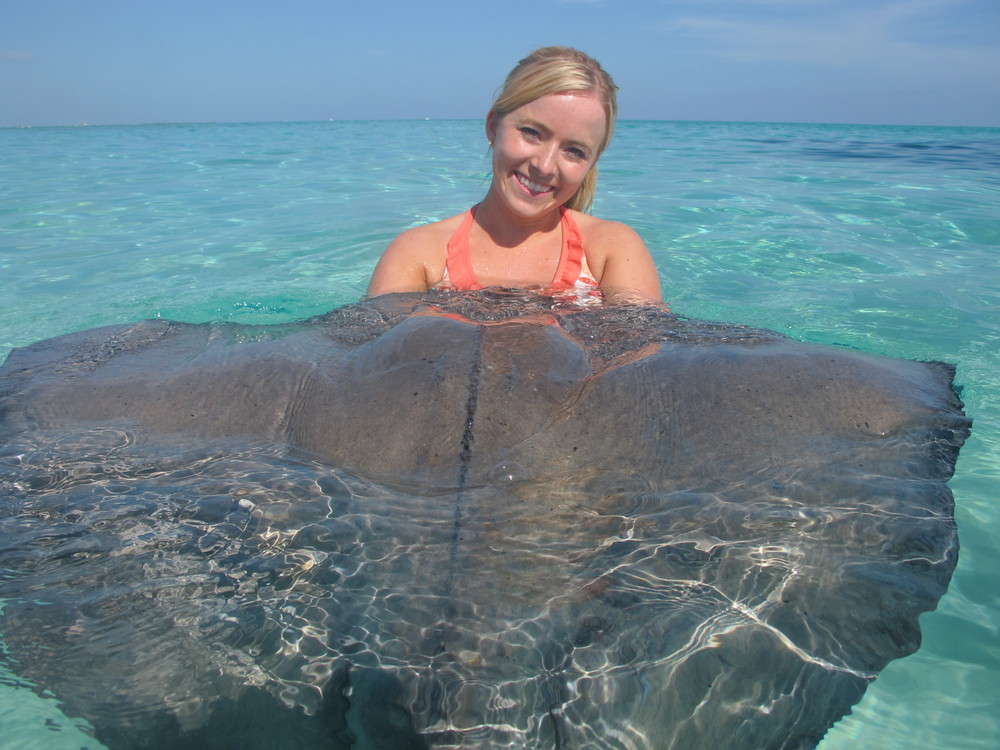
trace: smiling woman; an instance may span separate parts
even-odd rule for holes
[[[596,186],[598,159],[610,141],[617,113],[616,85],[595,59],[565,46],[538,49],[519,63],[508,76],[486,119],[486,134],[493,151],[493,177],[486,197],[470,211],[404,232],[389,245],[375,269],[368,290],[369,296],[436,289],[472,290],[492,286],[536,289],[555,294],[574,290],[633,302],[660,303],[661,293],[656,268],[642,239],[629,227],[582,213],[590,207]]]

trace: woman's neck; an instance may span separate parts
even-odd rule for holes
[[[533,237],[550,233],[559,229],[562,215],[561,206],[534,218],[526,219],[507,209],[489,193],[475,209],[475,222],[487,233],[492,241],[499,247],[513,248],[528,244]]]

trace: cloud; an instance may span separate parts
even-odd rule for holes
[[[781,62],[842,67],[875,63],[901,67],[926,64],[933,60],[939,64],[958,65],[977,65],[1000,57],[994,48],[964,44],[948,44],[943,37],[943,25],[939,23],[941,14],[964,4],[966,0],[901,0],[854,3],[848,0],[744,0],[738,5],[720,0],[700,0],[688,7],[702,12],[676,17],[667,23],[667,30],[703,42],[702,52],[739,62]]]
[[[7,49],[0,49],[0,62],[11,62],[23,64],[31,64],[34,60],[34,54],[29,52],[19,50]]]

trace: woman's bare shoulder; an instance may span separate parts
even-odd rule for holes
[[[593,244],[597,250],[601,246],[606,248],[624,244],[627,245],[644,244],[637,232],[624,223],[603,219],[572,210],[573,217],[579,227],[584,240],[584,244],[589,250],[589,245]]]
[[[417,226],[404,231],[393,240],[389,247],[400,245],[410,250],[425,247],[446,250],[447,244],[451,236],[458,228],[465,214],[459,214],[445,219]]]
[[[662,298],[657,270],[647,247],[637,232],[624,223],[601,219],[574,211],[574,218],[579,226],[588,263],[605,290],[628,290],[638,292],[640,297],[658,303]]]
[[[464,213],[446,219],[414,227],[399,234],[387,247],[377,265],[368,288],[369,297],[391,292],[414,291],[425,291],[442,279],[447,255],[447,243],[464,218]]]

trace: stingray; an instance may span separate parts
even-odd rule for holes
[[[650,308],[577,304],[549,297],[490,290],[467,294],[389,295],[283,325],[189,324],[156,320],[73,333],[13,351],[0,372],[0,622],[6,666],[26,684],[57,698],[66,715],[83,719],[108,748],[236,747],[375,748],[813,748],[889,662],[919,648],[918,615],[937,606],[957,563],[958,543],[948,482],[969,427],[948,364],[894,359],[797,341],[770,331],[697,320]]]

